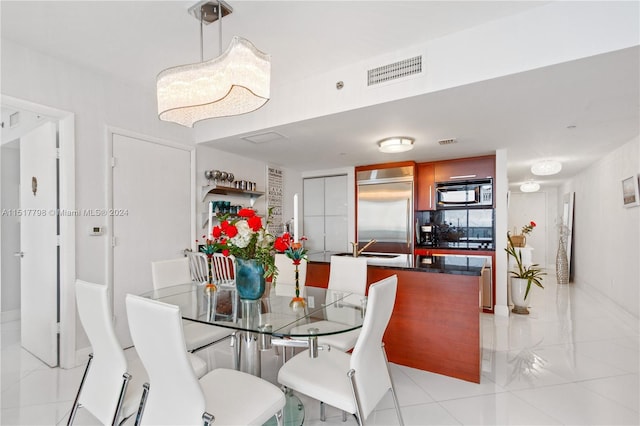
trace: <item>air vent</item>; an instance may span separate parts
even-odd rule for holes
[[[440,140],[437,142],[441,145],[446,145],[453,144],[457,143],[457,140],[452,138],[453,139],[446,139]]]
[[[372,69],[368,71],[368,86],[370,86],[420,73],[422,72],[422,56],[418,56],[407,59],[397,62]]]
[[[246,136],[241,138],[245,140],[251,142],[255,144],[260,144],[285,139],[285,137],[279,133],[275,132],[267,132],[265,133],[257,134]]]

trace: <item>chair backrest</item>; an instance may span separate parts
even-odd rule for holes
[[[227,283],[235,281],[236,271],[236,266],[235,257],[231,255],[227,256],[221,253],[214,253],[212,258],[214,279],[217,282],[225,282]]]
[[[192,281],[200,283],[208,282],[208,269],[207,258],[204,253],[200,252],[185,251],[185,255],[189,261],[189,267]]]
[[[275,283],[275,294],[278,295],[295,297],[295,266],[292,260],[282,253],[275,253],[275,265],[278,271]],[[302,260],[298,266],[298,283],[301,297],[304,297],[307,268],[307,260]]]
[[[179,307],[130,294],[125,298],[130,331],[136,349],[149,377],[150,389],[140,424],[191,425],[202,424],[202,415],[205,410],[205,396],[189,361],[185,346],[182,322]]]
[[[331,256],[330,261],[330,270],[328,288],[334,290],[339,290],[364,295],[366,291],[367,267],[366,258],[361,257],[339,256]]]
[[[111,424],[115,413],[123,381],[123,374],[127,372],[127,363],[126,358],[114,331],[107,290],[107,286],[76,280],[76,298],[80,320],[91,344],[93,353],[93,358],[78,400],[82,405],[104,424]]]
[[[192,282],[189,266],[189,259],[185,257],[180,257],[180,258],[151,262],[153,286],[155,290],[170,286]]]
[[[397,286],[397,274],[372,284],[369,288],[366,313],[361,331],[351,356],[350,367],[356,371],[355,378],[363,412],[362,416],[366,419],[391,387],[391,381],[382,347],[382,339],[390,319],[395,302]]]

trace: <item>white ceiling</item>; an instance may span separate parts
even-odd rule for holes
[[[531,177],[528,168],[535,159],[555,158],[565,163],[559,176],[542,180],[549,185],[570,176],[639,133],[639,52],[638,47],[412,98],[269,129],[283,135],[284,139],[257,145],[235,137],[207,142],[215,148],[301,170],[315,170],[409,159],[427,161],[492,153],[498,148],[508,148],[510,182],[518,183]],[[234,12],[223,20],[223,47],[236,34],[247,38],[272,56],[272,87],[390,52],[543,5],[549,2],[375,1],[284,1],[233,1]],[[153,94],[157,72],[170,66],[200,61],[199,23],[186,12],[196,1],[177,2],[157,1],[15,2],[1,1],[2,37],[57,57],[144,87]],[[377,152],[374,139],[379,135],[408,135],[416,138],[416,149],[407,154],[384,155]],[[205,59],[218,55],[218,30],[216,24],[205,28]],[[458,144],[439,147],[436,140],[456,137]]]

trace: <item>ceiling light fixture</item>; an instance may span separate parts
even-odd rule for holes
[[[389,137],[391,138],[386,138],[378,142],[379,151],[385,153],[394,153],[405,152],[413,149],[414,139],[407,137]]]
[[[222,1],[208,1],[199,3],[189,8],[189,13],[200,19],[200,40],[201,62],[168,68],[159,73],[157,77],[157,91],[158,113],[161,120],[174,122],[187,127],[193,127],[194,123],[205,119],[243,114],[257,110],[270,99],[270,56],[258,50],[250,41],[237,36],[233,37],[226,51],[222,53],[222,18],[233,11],[229,5]],[[203,24],[219,21],[219,56],[206,62],[203,57]]]
[[[562,164],[558,161],[552,160],[544,160],[536,163],[531,166],[531,171],[534,175],[541,176],[552,175],[556,174],[560,172],[562,168]]]
[[[528,181],[520,186],[520,191],[523,192],[535,192],[539,190],[541,186],[537,183],[533,181]]]

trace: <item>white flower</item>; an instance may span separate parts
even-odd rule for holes
[[[239,220],[235,225],[238,231],[237,235],[229,240],[236,246],[240,248],[246,248],[250,243],[253,232],[248,225],[246,220]]]

